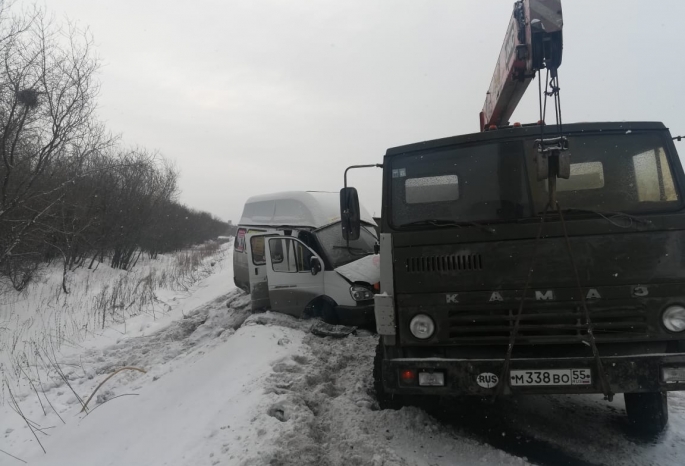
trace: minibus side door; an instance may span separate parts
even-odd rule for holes
[[[302,316],[305,308],[312,300],[324,294],[324,286],[323,261],[317,254],[301,241],[292,237],[281,236],[268,238],[266,246],[268,287],[271,309],[298,317]]]
[[[265,247],[266,239],[274,234],[263,234],[263,231],[252,233],[249,230],[246,236],[247,240],[246,250],[248,251],[248,268],[252,310],[261,310],[270,308],[270,302],[268,284]]]

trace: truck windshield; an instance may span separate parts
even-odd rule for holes
[[[397,156],[392,159],[392,224],[396,227],[419,223],[424,220],[436,222],[498,222],[539,216],[548,203],[547,181],[537,181],[535,159],[535,137],[525,139],[502,141]],[[571,162],[571,178],[558,180],[558,201],[563,209],[640,213],[677,209],[681,207],[680,196],[672,172],[671,163],[658,133],[629,133],[615,134],[580,134],[568,136]]]
[[[370,231],[369,227],[362,225],[359,239],[354,241],[349,241],[349,248],[341,236],[341,223],[337,223],[314,231],[318,239],[333,267],[336,268],[356,260],[368,254],[373,254],[374,246],[377,240],[375,235]]]

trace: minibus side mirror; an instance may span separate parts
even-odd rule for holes
[[[311,274],[313,275],[317,275],[322,269],[321,263],[317,257],[312,257],[310,260],[310,266]]]
[[[345,241],[353,241],[359,239],[360,235],[360,229],[361,225],[360,218],[360,208],[357,190],[352,187],[347,187],[340,190],[340,204],[341,216],[342,236]]]

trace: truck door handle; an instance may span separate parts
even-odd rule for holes
[[[255,275],[258,275],[258,269],[259,268],[255,267]]]

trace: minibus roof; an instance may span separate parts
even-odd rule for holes
[[[340,194],[336,192],[306,191],[289,191],[255,196],[251,197],[246,201],[239,225],[283,227],[298,227],[319,228],[340,221]],[[364,207],[360,205],[361,222],[374,226],[376,225],[373,218]]]

